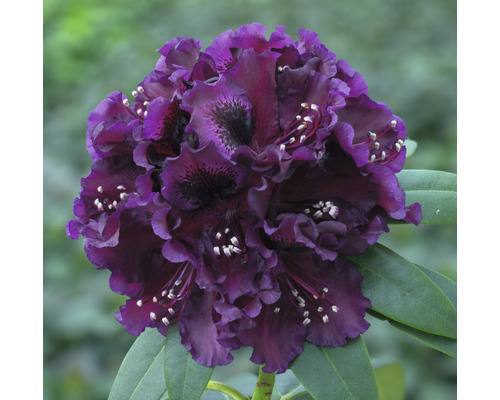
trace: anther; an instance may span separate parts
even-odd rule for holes
[[[318,210],[318,212],[317,210],[313,216],[313,218],[320,218],[324,215],[322,211],[320,210]]]
[[[143,107],[147,107],[150,103],[148,101],[144,101],[143,105],[145,106]]]
[[[311,123],[313,122],[312,118],[309,117],[309,116],[305,116],[307,117],[304,117],[304,121]]]
[[[129,99],[124,98],[126,99],[123,99],[122,103],[127,107],[131,106],[130,105],[129,101],[127,100]]]
[[[163,290],[161,294],[163,297],[167,296],[168,293],[167,290]]]
[[[117,208],[118,203],[115,199],[112,204],[114,208]]]
[[[157,297],[155,295],[152,300],[153,302],[157,303],[158,301]]]
[[[299,131],[305,129],[307,126],[308,125],[303,123],[297,127],[298,132]]]
[[[220,250],[218,246],[214,246],[216,247],[213,247],[213,252],[216,254],[214,255],[220,256],[221,252],[220,254]]]
[[[397,123],[397,121],[396,120],[392,120],[391,123],[391,127],[394,128],[396,127]]]
[[[229,228],[226,228],[224,231],[225,234],[228,234],[230,230]]]
[[[301,103],[301,107],[307,109],[309,109],[309,104],[307,103]]]
[[[382,151],[381,156],[381,157],[383,161],[386,157],[386,152],[384,151]]]
[[[311,104],[311,109],[313,109],[315,111],[319,111],[319,107],[315,104]]]
[[[162,321],[165,325],[169,325],[170,322],[169,321],[167,317],[163,317],[162,320]]]
[[[376,157],[373,153],[370,158],[370,163],[373,163],[375,161]]]
[[[219,240],[220,240],[222,236],[220,232],[217,232],[216,235],[216,239]]]
[[[310,209],[309,208],[305,208],[307,209],[304,209],[304,214],[309,214],[310,213]]]
[[[299,121],[303,118],[299,115],[296,115],[296,120]]]
[[[151,312],[150,315],[150,319],[152,320],[156,320],[156,314],[153,312]]]
[[[375,149],[379,149],[380,145],[380,143],[379,142],[375,142],[374,145]]]
[[[323,290],[324,293],[328,293],[329,289],[326,287],[324,287]]]
[[[177,279],[179,280],[175,281],[174,285],[177,286],[178,286],[182,283],[182,279]]]
[[[175,310],[172,308],[168,308],[168,312],[172,315],[175,314]]]
[[[285,151],[285,146],[286,148],[285,144],[281,144],[280,147],[280,151],[283,152]]]
[[[308,325],[311,321],[309,318],[305,318],[302,323],[303,327],[304,326]]]
[[[138,300],[136,303],[138,307],[142,307],[143,303],[142,300]]]
[[[143,87],[139,86],[138,85],[137,91],[141,93],[144,93],[144,91]]]
[[[222,249],[227,258],[231,257],[231,250],[226,246],[222,246]]]
[[[300,140],[301,145],[302,144],[302,142],[303,144],[306,139],[306,135],[301,135]]]
[[[308,317],[309,315],[309,311],[304,311],[303,313],[303,317]]]
[[[138,92],[136,91],[132,91],[132,94],[134,98],[137,98],[138,96]]]
[[[137,113],[140,117],[143,113],[143,110],[139,108],[138,110],[137,108]]]
[[[103,187],[101,186],[100,185],[97,189],[97,190],[99,193],[103,193]]]
[[[118,190],[123,190],[123,191],[127,189],[122,185],[120,185],[118,186],[117,187]]]
[[[129,194],[125,193],[120,193],[120,199],[123,200],[127,199],[129,196]]]
[[[339,307],[335,305],[331,305],[333,306],[331,308],[333,312],[337,313],[339,311]]]
[[[328,315],[324,315],[322,318],[322,319],[325,324],[329,322],[329,320]]]
[[[377,137],[378,136],[374,133],[370,131],[369,130],[368,135],[372,140],[375,140]]]
[[[317,308],[318,313],[319,312],[323,312],[324,308],[323,310],[323,306],[322,308],[321,306]]]
[[[274,314],[275,312],[277,314],[280,310],[279,306],[278,308],[277,306],[274,310]]]
[[[242,251],[239,247],[235,246],[233,246],[231,250],[232,250],[232,252],[239,254],[243,253],[242,252]]]

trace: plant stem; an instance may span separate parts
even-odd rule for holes
[[[205,389],[206,390],[212,390],[219,391],[226,394],[231,397],[235,400],[247,400],[247,397],[246,397],[241,393],[237,390],[230,386],[220,382],[214,381],[209,381]]]
[[[252,400],[269,400],[271,397],[274,385],[276,373],[265,373],[262,369],[264,365],[260,366],[258,379],[255,390],[251,399]]]

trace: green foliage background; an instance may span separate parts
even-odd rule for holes
[[[44,400],[93,400],[106,399],[121,361],[134,339],[114,320],[113,313],[125,300],[108,289],[108,271],[97,271],[85,258],[82,241],[73,241],[66,238],[64,229],[66,221],[72,218],[72,203],[79,190],[79,179],[88,174],[91,162],[85,147],[86,118],[92,109],[111,92],[118,89],[128,94],[154,66],[158,56],[156,50],[172,37],[185,36],[200,39],[206,47],[219,33],[253,21],[265,24],[269,32],[277,25],[286,25],[288,33],[297,39],[297,28],[314,29],[326,46],[351,64],[367,80],[371,97],[384,102],[406,122],[409,137],[419,142],[417,152],[407,162],[406,168],[435,169],[456,172],[456,3],[452,0],[356,0],[316,0],[307,1],[289,0],[211,1],[189,0],[178,1],[82,0],[44,0]],[[364,338],[375,364],[391,358],[405,367],[407,400],[456,399],[456,361],[430,349],[382,322],[369,318],[372,325]],[[431,267],[456,280],[456,226],[394,226],[381,242],[414,262]],[[241,353],[247,360],[221,369],[220,379],[248,368],[248,349]]]

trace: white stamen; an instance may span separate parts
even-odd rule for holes
[[[304,121],[312,123],[313,121],[311,117],[307,116],[305,118],[304,116]]]
[[[235,246],[233,246],[232,250],[234,253],[241,254],[242,252],[242,251],[239,247]]]
[[[371,139],[374,140],[377,138],[377,135],[374,133],[370,131],[369,130],[368,134]]]
[[[136,91],[132,91],[132,94],[134,98],[138,97],[138,92]]]
[[[335,305],[334,304],[331,308],[333,312],[337,313],[339,311],[339,307],[338,307]]]
[[[324,315],[322,318],[324,323],[325,323],[325,324],[329,322],[329,320],[328,315]]]
[[[274,309],[274,313],[278,313],[280,310],[280,309],[281,308],[277,307]]]
[[[306,303],[304,302],[300,303],[298,305],[299,308],[304,308],[306,305]]]
[[[281,144],[280,147],[280,151],[283,152],[284,152],[286,147],[285,144]]]
[[[100,201],[97,205],[98,210],[102,212],[103,210],[104,212],[104,208],[102,203]]]
[[[145,112],[144,110],[144,117],[146,117],[148,113],[147,109]]]
[[[137,113],[140,117],[143,113],[143,110],[142,109],[138,109],[137,112]]]
[[[313,109],[315,111],[319,111],[319,107],[315,104],[311,104],[311,109]]]
[[[386,152],[384,151],[382,151],[381,156],[381,157],[383,161],[386,157]]]
[[[334,206],[334,203],[330,201],[326,201],[325,204],[325,206],[330,207]]]
[[[220,256],[220,250],[218,246],[216,246],[213,248],[213,252],[218,256]]]
[[[175,314],[175,310],[172,308],[168,308],[168,312],[172,315]]]
[[[321,218],[323,216],[323,212],[320,210],[318,210],[313,216],[313,218]]]
[[[219,240],[220,240],[222,236],[220,232],[217,232],[216,235],[216,239]]]
[[[296,120],[299,121],[303,118],[299,115],[296,115]]]
[[[108,207],[109,210],[113,209],[113,205],[111,204],[109,204]]]
[[[394,128],[396,127],[397,123],[397,121],[396,120],[392,120],[391,123],[391,127]]]
[[[309,108],[309,104],[305,103],[301,103],[301,107],[307,109]]]
[[[374,162],[376,158],[375,154],[372,154],[370,158],[370,163],[373,163]]]
[[[398,139],[397,143],[398,142],[402,147],[404,145],[404,141],[402,139]]]
[[[182,282],[182,279],[178,279],[174,284],[175,286],[179,286]]]
[[[169,299],[175,299],[176,297],[176,296],[172,291],[172,289],[167,296]]]
[[[97,189],[97,190],[99,193],[103,193],[103,187],[101,186],[100,185]]]
[[[303,123],[297,127],[298,132],[299,131],[305,129],[307,126],[308,125]]]
[[[129,99],[124,98],[126,99],[123,99],[122,103],[127,107],[131,106],[130,105],[129,101],[127,100]]]
[[[316,300],[319,298],[315,295],[313,295],[313,298]]]
[[[306,135],[301,135],[300,140],[301,145],[306,139]]]
[[[307,209],[304,209],[304,214],[309,214],[310,213],[310,209],[309,208],[305,208]]]
[[[120,193],[120,199],[123,200],[127,199],[129,196],[129,194],[125,193]]]
[[[397,152],[400,152],[401,150],[401,144],[399,143],[395,143],[395,145]]]
[[[169,321],[167,317],[164,317],[163,316],[162,321],[165,325],[169,325]]]
[[[339,211],[339,208],[335,206],[332,206],[329,211],[329,215],[333,218],[335,219],[338,215]]]
[[[308,317],[309,315],[309,311],[304,311],[303,313],[303,317]]]
[[[374,145],[375,149],[379,149],[380,145],[380,143],[379,142],[375,142]]]
[[[137,92],[144,93],[144,91],[143,87],[139,86],[138,86],[137,90],[139,91]]]
[[[97,207],[98,205],[100,202],[100,201],[97,197],[94,202],[94,203]]]
[[[298,295],[298,291],[295,289],[293,289],[292,292],[291,292],[294,297],[297,297]]]
[[[228,228],[226,228],[224,232],[225,234],[229,233],[230,229]]]
[[[230,240],[233,245],[238,246],[239,246],[239,242],[236,236],[233,236]]]
[[[167,290],[163,290],[161,294],[163,297],[167,296],[167,292],[168,294]]]
[[[114,200],[112,204],[114,208],[117,208],[118,203],[115,199],[115,202]]]
[[[150,319],[152,320],[156,320],[156,314],[153,312],[151,312],[150,315]]]
[[[157,297],[155,295],[152,300],[153,302],[157,303],[158,301]]]
[[[323,307],[322,308],[321,306],[317,308],[318,313],[319,312],[322,312],[324,310]]]
[[[293,144],[296,140],[293,136],[290,140],[289,138],[289,144]]]
[[[305,318],[302,323],[303,327],[304,326],[308,325],[311,321],[309,318]]]
[[[231,257],[231,250],[226,246],[222,246],[222,249],[227,258]]]
[[[143,303],[142,300],[138,300],[136,303],[138,307],[142,307]]]

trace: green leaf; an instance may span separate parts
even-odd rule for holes
[[[375,369],[374,371],[379,393],[380,397],[380,400],[404,400],[405,390],[405,376],[403,367],[397,363],[392,363]]]
[[[453,304],[456,309],[457,307],[457,283],[445,276],[435,271],[417,264],[413,264],[420,269],[442,290]]]
[[[304,342],[304,351],[291,364],[291,369],[300,382],[315,400],[379,400],[373,369],[363,340],[360,336],[341,347],[317,346],[308,342]]]
[[[313,399],[298,380],[291,370],[287,370],[285,373],[276,375],[275,386],[271,399],[272,400],[289,400],[293,399],[298,400],[309,400]]]
[[[457,357],[457,341],[456,339],[432,334],[418,330],[406,325],[402,324],[387,317],[372,310],[368,310],[368,313],[372,316],[380,320],[387,321],[390,325],[411,336],[430,347],[442,352],[450,356]]]
[[[178,329],[176,325],[169,327],[166,338],[164,356],[164,368],[165,380],[169,395],[169,400],[199,400],[205,388],[213,373],[213,367],[205,367],[195,362],[188,351],[184,347],[181,342],[181,338]]]
[[[428,170],[414,170],[403,170],[397,174],[398,179],[406,194],[406,204],[409,205],[417,202],[421,204],[422,208],[422,224],[432,224],[457,223],[457,178],[456,174],[447,172]]]
[[[362,285],[363,294],[371,300],[373,310],[397,322],[434,335],[456,338],[457,322],[457,315],[456,308],[444,293],[422,270],[389,249],[379,244],[374,244],[364,254],[348,258],[357,268],[364,278]]]
[[[165,337],[160,334],[157,330],[146,329],[136,340],[129,350],[122,363],[112,387],[108,400],[158,400],[163,399],[167,396],[165,381],[163,375],[163,354],[165,346]]]
[[[406,153],[406,158],[408,158],[414,154],[417,149],[418,145],[419,144],[415,141],[410,139],[406,139],[405,141]]]

